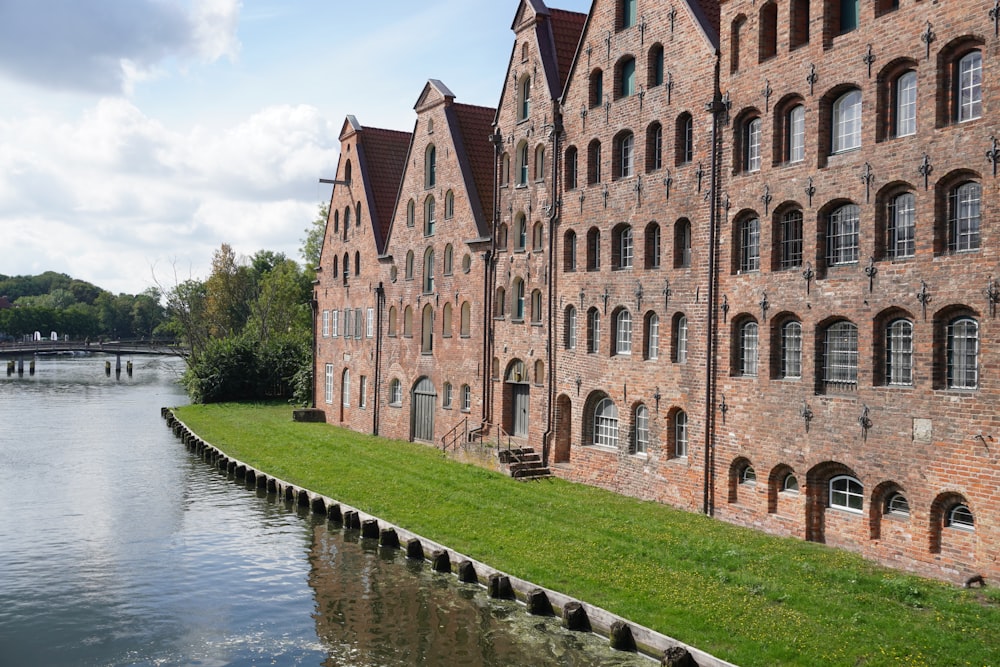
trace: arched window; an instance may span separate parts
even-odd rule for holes
[[[588,184],[596,184],[601,182],[601,143],[596,138],[590,142],[588,149]]]
[[[664,50],[662,45],[658,43],[652,46],[648,52],[647,69],[647,87],[650,88],[664,84]]]
[[[745,218],[739,225],[739,237],[738,241],[739,259],[739,265],[738,269],[740,273],[755,272],[760,270],[760,219],[754,216]]]
[[[827,220],[827,261],[829,266],[836,266],[857,263],[859,254],[859,220],[860,210],[858,206],[851,204],[839,207],[830,213]]]
[[[593,445],[617,448],[618,443],[618,410],[610,398],[603,398],[595,407],[594,412],[593,435]]]
[[[588,310],[587,317],[587,353],[598,353],[600,344],[600,313],[597,308],[593,307]]]
[[[773,2],[767,2],[761,7],[759,15],[758,54],[760,63],[777,55],[777,32],[778,12],[777,5]]]
[[[632,229],[630,225],[619,225],[613,232],[612,265],[613,270],[631,269],[633,267],[634,251],[634,243]]]
[[[534,224],[532,231],[532,249],[535,251],[539,251],[543,249],[543,243],[544,229],[542,223],[539,221]]]
[[[332,272],[335,280],[338,275],[339,277],[338,264],[339,261],[338,256],[335,255],[333,258],[332,267]]]
[[[388,336],[393,337],[397,336],[397,310],[395,306],[390,306],[388,314]]]
[[[403,335],[406,337],[412,337],[413,329],[413,315],[411,306],[406,306],[404,310],[403,325]]]
[[[853,323],[846,321],[838,321],[827,327],[824,333],[823,372],[823,386],[828,391],[853,391],[857,389],[858,375],[858,345],[857,328]]]
[[[614,317],[614,333],[613,350],[616,355],[631,355],[632,331],[632,320],[630,312],[626,309],[621,309]]]
[[[752,320],[744,320],[738,327],[738,341],[735,374],[740,376],[749,377],[758,376],[758,351],[759,335],[757,322]]]
[[[505,317],[506,311],[506,292],[503,286],[498,286],[496,289],[494,303],[494,318],[501,318]]]
[[[674,230],[674,268],[685,268],[690,267],[691,263],[692,236],[691,231],[691,223],[685,218],[681,218],[675,223]]]
[[[635,94],[636,90],[636,65],[635,60],[632,56],[627,56],[620,60],[616,68],[617,74],[616,98],[628,97]]]
[[[778,253],[778,269],[783,270],[801,267],[803,254],[803,215],[801,209],[790,209],[781,214],[780,223],[775,226],[775,231],[778,235],[775,245]]]
[[[890,199],[887,212],[886,240],[887,256],[892,259],[899,259],[913,257],[915,253],[915,196],[908,191],[895,196]]]
[[[470,336],[471,326],[471,307],[468,301],[462,303],[461,311],[460,334],[461,336],[466,337]]]
[[[446,382],[443,384],[442,397],[442,409],[450,409],[452,406],[452,400],[453,388],[450,382]]]
[[[524,75],[521,80],[518,89],[518,111],[517,118],[519,122],[528,118],[530,114],[531,82],[531,77],[528,75]]]
[[[913,384],[913,325],[911,321],[902,318],[891,321],[885,328],[885,377],[886,384],[908,386]]]
[[[587,271],[598,271],[600,268],[600,231],[596,227],[588,230],[587,239]]]
[[[810,0],[792,0],[790,7],[790,20],[789,43],[790,49],[795,49],[808,43],[809,39]]]
[[[511,291],[512,303],[512,308],[511,313],[513,321],[523,321],[525,314],[525,290],[524,281],[519,277],[515,277],[512,283]]]
[[[570,305],[565,308],[564,323],[564,345],[566,349],[576,349],[577,310],[574,306]]]
[[[851,476],[840,475],[832,478],[829,483],[829,507],[859,513],[863,510],[864,488],[860,481]]]
[[[621,31],[636,25],[638,15],[637,8],[638,0],[619,0],[618,17],[617,23]]]
[[[601,69],[596,69],[590,74],[589,81],[589,106],[593,108],[601,106],[604,102],[603,81],[603,73]]]
[[[688,322],[686,316],[682,313],[677,313],[673,319],[673,330],[672,359],[673,363],[686,363],[688,354]]]
[[[454,253],[452,244],[449,243],[445,245],[443,264],[443,275],[451,275],[453,272]]]
[[[545,377],[544,370],[544,363],[540,358],[535,361],[533,372],[534,376],[533,380],[534,384],[539,385],[544,384]]]
[[[425,201],[424,208],[424,236],[430,236],[434,235],[436,226],[436,203],[433,196],[428,196]]]
[[[796,477],[793,473],[788,473],[783,477],[781,485],[781,491],[787,493],[799,493],[799,484]]]
[[[963,122],[979,118],[982,114],[982,53],[978,50],[974,50],[965,55],[958,61],[957,82],[957,121]]]
[[[506,251],[508,244],[508,228],[505,223],[501,223],[497,228],[496,241],[497,249],[500,251]]]
[[[659,338],[659,318],[655,312],[650,311],[645,317],[644,328],[644,358],[647,360],[654,360],[658,359]]]
[[[350,406],[350,370],[345,368],[342,375],[342,404],[345,408]]]
[[[791,320],[784,323],[780,329],[780,365],[777,376],[781,379],[796,379],[801,378],[802,352],[802,330],[801,323],[796,320]]]
[[[405,269],[404,276],[406,280],[412,280],[414,271],[414,255],[412,250],[408,250],[406,255],[405,264]]]
[[[347,160],[345,166],[345,172],[344,179],[349,185],[352,180],[352,165],[350,160]]]
[[[360,228],[362,220],[362,209],[361,202],[357,202],[355,208],[355,226]]]
[[[406,223],[407,227],[413,227],[415,223],[415,204],[412,199],[407,202],[407,214]]]
[[[860,90],[855,89],[847,92],[837,98],[832,107],[832,123],[831,132],[832,140],[831,153],[839,153],[860,148],[862,133],[862,98]]]
[[[429,247],[425,250],[424,261],[423,293],[428,294],[433,292],[435,287],[434,272],[434,265],[435,255],[433,248]]]
[[[390,382],[389,391],[389,405],[396,407],[401,406],[402,402],[402,391],[400,379],[394,379]]]
[[[351,217],[351,210],[350,206],[346,206],[344,210],[343,240],[347,240],[350,225]]]
[[[647,128],[646,139],[646,171],[647,173],[661,169],[663,166],[663,134],[662,125],[658,122],[654,122]]]
[[[542,319],[542,294],[540,290],[536,289],[531,292],[531,306],[530,311],[532,323],[537,324],[541,323]]]
[[[508,185],[510,181],[510,169],[511,163],[509,154],[505,153],[502,155],[501,166],[501,184],[504,186]]]
[[[740,14],[732,21],[730,31],[730,69],[731,73],[737,72],[740,67],[741,45],[742,38],[747,19],[745,15]]]
[[[839,2],[832,3],[835,15],[837,13],[837,34],[843,34],[857,29],[859,24],[860,12],[860,0],[839,0]]]
[[[945,526],[970,531],[974,530],[974,517],[968,506],[963,502],[952,507],[948,512],[945,519]]]
[[[686,413],[682,410],[678,410],[674,415],[674,424],[673,435],[674,433],[673,453],[674,457],[678,458],[687,457],[689,448],[688,445],[688,419]]]
[[[514,251],[525,251],[527,240],[527,225],[525,216],[523,213],[519,213],[515,218],[514,227]]]
[[[545,177],[545,148],[544,144],[539,144],[535,150],[534,173],[534,177],[536,181],[542,181]]]
[[[643,404],[638,404],[635,409],[633,419],[633,432],[632,453],[642,455],[648,452],[650,441],[649,418],[649,409]]]
[[[577,189],[578,179],[578,152],[576,146],[571,146],[566,150],[564,163],[565,179],[565,188],[569,190]]]
[[[630,132],[626,131],[617,136],[615,142],[615,150],[618,159],[616,161],[618,169],[615,175],[615,179],[627,178],[634,175],[634,135]]]
[[[756,473],[754,468],[751,464],[747,463],[739,469],[738,476],[738,483],[741,485],[756,485]]]
[[[430,304],[426,304],[423,309],[422,314],[422,326],[421,349],[421,353],[431,353],[433,349],[433,327],[434,315],[433,308]]]
[[[657,223],[653,222],[647,225],[644,234],[645,249],[644,258],[645,269],[656,269],[660,268],[661,262],[661,239],[660,228]]]
[[[345,252],[343,256],[343,284],[347,285],[350,272],[350,257],[349,253]]]
[[[436,149],[433,143],[427,146],[425,153],[425,187],[430,188],[436,186]]]
[[[949,247],[952,252],[961,252],[978,250],[980,246],[981,206],[981,185],[973,180],[956,186],[949,192],[948,199]]]
[[[744,120],[742,131],[743,161],[741,166],[743,171],[748,172],[756,172],[760,170],[761,162],[761,135],[762,121],[758,116]]]
[[[894,100],[894,132],[896,137],[908,136],[916,133],[917,109],[917,75],[915,71],[909,70],[900,75],[895,81],[893,86]]]
[[[453,310],[451,302],[446,302],[442,309],[442,337],[449,338],[452,336],[452,316]]]
[[[677,118],[675,136],[675,164],[678,166],[692,162],[693,158],[693,118],[690,113],[684,112]]]
[[[910,513],[909,501],[901,492],[897,491],[892,493],[887,497],[885,505],[885,514],[907,517]]]
[[[447,190],[445,197],[445,219],[452,219],[454,216],[454,194],[452,190]]]
[[[462,400],[461,410],[464,412],[470,412],[472,407],[471,400],[471,390],[470,386],[466,384],[462,386],[461,391],[461,402]]]
[[[786,118],[786,130],[787,135],[786,140],[787,149],[785,157],[786,161],[790,163],[800,162],[804,160],[805,142],[805,107],[801,104],[796,104],[787,111]]]
[[[517,147],[516,158],[516,185],[526,185],[528,182],[529,166],[529,148],[526,141],[522,141]]]
[[[576,232],[571,229],[566,231],[564,236],[563,259],[564,266],[563,268],[565,272],[574,272],[576,269],[576,259],[577,255],[576,248]]]
[[[979,346],[978,323],[974,318],[963,316],[954,319],[947,325],[947,349],[946,372],[947,388],[952,389],[976,389],[978,385],[978,354]]]
[[[355,276],[360,276],[360,252],[356,250],[354,257],[354,272]]]

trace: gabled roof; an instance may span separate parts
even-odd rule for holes
[[[555,100],[559,99],[570,71],[574,55],[587,18],[587,14],[555,9],[548,9],[542,0],[521,0],[510,29],[516,32],[526,29],[529,25],[534,27],[534,37],[545,76],[550,99]],[[514,64],[516,45],[515,41],[508,66],[508,76]],[[503,86],[498,111],[503,107],[507,86]],[[494,122],[499,125],[499,116]]]
[[[411,137],[411,133],[377,128],[365,128],[358,136],[358,157],[364,180],[368,187],[368,208],[370,213],[378,251],[383,253],[390,228],[396,200],[405,166]]]
[[[491,235],[494,200],[494,176],[495,162],[493,144],[488,140],[492,133],[492,124],[497,110],[491,108],[460,104],[452,104],[447,111],[454,115],[454,123],[449,116],[449,123],[453,128],[456,146],[456,151],[468,192],[470,204],[475,216],[480,238]]]

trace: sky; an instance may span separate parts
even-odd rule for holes
[[[496,106],[513,44],[512,24],[518,0],[114,0],[0,0],[0,275],[27,275],[56,270],[117,293],[138,293],[152,286],[168,289],[182,280],[208,277],[212,253],[226,242],[242,257],[266,248],[300,261],[301,240],[331,190],[317,180],[335,176],[340,132],[348,113],[365,126],[412,131],[415,119],[413,107],[428,78],[441,79],[462,103]],[[591,0],[551,0],[550,6],[586,13]]]

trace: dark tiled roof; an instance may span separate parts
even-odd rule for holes
[[[363,166],[367,182],[372,191],[374,209],[372,215],[380,253],[383,249],[390,228],[411,139],[411,133],[377,128],[363,128],[359,134],[358,142],[363,152],[364,159]]]
[[[494,193],[493,189],[494,177],[494,150],[489,138],[492,134],[492,126],[496,113],[496,109],[455,103],[452,107],[458,121],[458,128],[461,133],[461,139],[476,192],[469,192],[470,201],[475,212],[478,206],[477,222],[481,225],[479,231],[482,236],[492,233],[489,227],[493,216]]]
[[[720,23],[720,0],[690,0],[691,6],[697,18],[704,25],[709,38],[714,46],[718,49],[719,45]]]
[[[550,9],[552,32],[555,46],[560,78],[559,85],[560,91],[564,88],[568,77],[583,29],[587,20],[587,14],[558,9]]]

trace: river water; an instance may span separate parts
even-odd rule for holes
[[[482,589],[407,560],[398,552],[385,552],[283,502],[276,502],[237,484],[187,451],[160,419],[159,408],[187,402],[176,381],[184,362],[167,357],[135,357],[133,376],[106,377],[102,356],[39,358],[34,376],[0,376],[0,663],[1,667],[138,665],[210,667],[272,665],[358,666],[425,665],[650,665],[644,658],[612,651],[604,638],[562,630],[558,620],[529,617],[517,603],[489,600]]]

